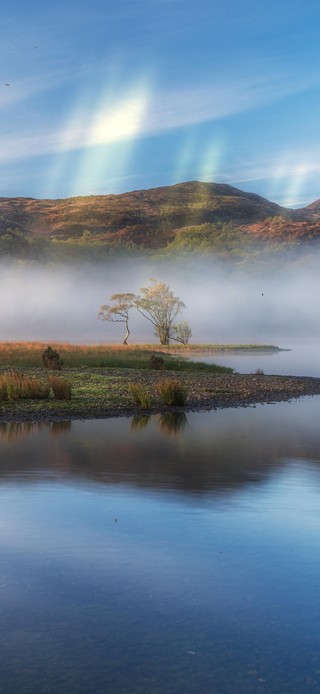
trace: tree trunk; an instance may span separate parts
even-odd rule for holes
[[[159,334],[160,342],[163,345],[169,345],[169,340],[170,334],[169,336],[169,332],[170,331],[164,330]]]
[[[128,344],[128,340],[130,333],[130,331],[128,325],[128,321],[126,321],[126,333],[123,343],[123,345],[127,345]]]

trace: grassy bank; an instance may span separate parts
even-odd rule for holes
[[[185,394],[182,400],[186,410],[232,406],[283,399],[304,395],[320,393],[320,379],[305,379],[234,374],[231,368],[183,359],[184,346],[162,348],[152,345],[129,346],[97,345],[93,346],[62,344],[51,344],[58,351],[63,362],[62,370],[46,371],[43,367],[41,358],[46,345],[41,343],[26,343],[0,343],[0,392],[0,421],[51,420],[102,417],[126,414],[136,414],[142,411],[157,412],[164,411],[169,403],[160,399],[165,390],[171,395],[174,381],[176,394]],[[221,351],[221,346],[211,345],[198,345],[191,349],[192,353]],[[151,368],[150,360],[155,357],[163,362],[160,369]],[[245,346],[228,345],[223,348],[244,350]],[[249,346],[253,349],[264,351],[267,346]]]
[[[63,361],[64,368],[80,368],[87,367],[110,368],[135,368],[144,369],[149,368],[150,357],[152,353],[161,354],[164,360],[164,367],[168,369],[197,371],[226,372],[226,368],[213,365],[204,365],[200,362],[192,363],[183,359],[184,355],[195,355],[219,353],[229,351],[263,351],[279,350],[279,348],[271,345],[231,345],[195,344],[189,345],[173,344],[168,346],[158,345],[127,345],[129,346],[107,344],[95,345],[77,345],[65,343],[50,343],[53,348],[58,351]],[[41,366],[41,354],[48,344],[37,342],[0,342],[0,367],[32,368]],[[172,354],[175,359],[170,359]]]
[[[88,368],[81,369],[65,369],[63,376],[71,386],[71,400],[55,400],[52,390],[48,399],[34,399],[6,400],[0,403],[0,422],[19,421],[48,421],[82,419],[172,411],[172,407],[166,407],[159,397],[159,386],[163,380],[169,378],[178,381],[187,395],[185,403],[181,409],[188,411],[238,406],[261,402],[273,402],[308,395],[320,394],[320,379],[298,377],[243,375],[242,374],[187,371],[181,372],[132,369]],[[132,395],[132,383],[145,390],[148,404],[146,408],[137,405]],[[30,368],[27,372],[30,378],[41,379],[44,383],[47,377],[43,370]]]

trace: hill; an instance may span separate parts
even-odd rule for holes
[[[117,247],[157,250],[202,250],[223,251],[254,248],[258,246],[275,247],[288,245],[292,247],[312,243],[320,238],[320,200],[300,210],[289,210],[253,193],[247,193],[228,185],[211,183],[188,182],[170,186],[115,195],[87,196],[53,200],[41,200],[30,198],[0,198],[0,254],[22,255],[47,253],[50,242],[88,247],[92,246]]]

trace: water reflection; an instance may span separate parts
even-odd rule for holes
[[[159,420],[159,429],[162,434],[175,436],[186,428],[188,421],[186,414],[183,412],[168,412],[160,415]]]
[[[121,419],[66,423],[8,426],[0,428],[0,606],[1,694],[103,694],[107,692],[129,694],[197,694],[201,692],[228,694],[306,694],[320,689],[320,547],[320,433],[319,426],[320,398],[308,398],[297,402],[196,414],[168,423],[155,416],[143,422]]]
[[[188,423],[187,415],[183,412],[176,412],[172,411],[157,416],[158,430],[164,435],[175,436],[180,432],[184,430]],[[151,420],[151,415],[136,415],[132,417],[130,428],[132,432],[141,430],[145,428]]]
[[[148,424],[151,419],[151,415],[143,415],[137,414],[132,417],[131,422],[130,429],[132,432],[141,430],[145,428]]]
[[[71,426],[71,421],[42,422],[16,422],[0,423],[0,440],[10,442],[14,442],[29,437],[32,433],[43,430],[48,432],[53,437],[70,432]]]
[[[2,424],[0,428],[0,480],[12,476],[24,482],[44,478],[49,475],[103,484],[123,484],[160,491],[170,489],[189,494],[222,494],[246,485],[259,485],[290,459],[303,459],[310,462],[318,476],[320,455],[319,398],[306,398],[294,403],[280,403],[249,408],[231,409],[200,413],[169,413],[160,416],[125,418],[69,422]]]

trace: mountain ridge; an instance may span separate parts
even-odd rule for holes
[[[231,235],[234,243],[279,243],[295,245],[320,240],[320,199],[303,208],[293,209],[283,207],[257,194],[243,191],[227,184],[188,181],[169,186],[139,190],[118,194],[79,196],[55,199],[40,199],[28,197],[0,197],[0,253],[5,247],[37,239],[57,242],[113,244],[155,250],[178,247],[215,246],[217,237],[223,244],[223,238]]]

